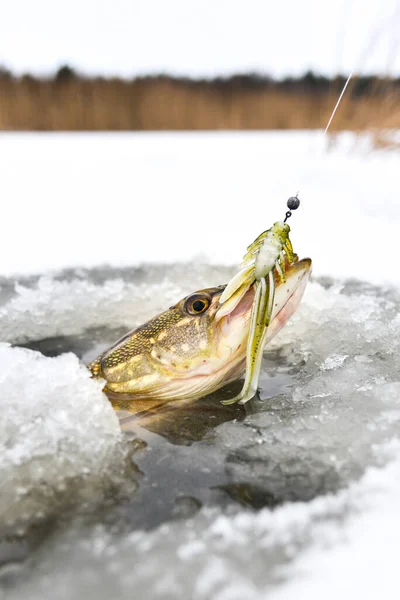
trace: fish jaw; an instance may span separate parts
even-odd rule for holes
[[[246,293],[235,307],[232,312],[220,318],[219,323],[221,327],[221,335],[225,340],[225,346],[232,349],[231,357],[225,357],[226,361],[210,378],[214,377],[216,384],[207,393],[214,391],[229,382],[239,378],[244,374],[246,366],[246,359],[247,343],[250,325],[250,319],[254,296],[254,285]],[[286,268],[284,282],[279,275],[275,274],[275,294],[272,315],[269,325],[266,329],[261,343],[263,347],[283,328],[297,309],[303,296],[306,286],[311,274],[312,260],[307,258],[296,262]],[[225,378],[220,377],[222,371]]]
[[[286,268],[284,282],[277,272],[274,276],[275,280],[275,289],[274,304],[270,322],[265,334],[264,343],[266,343],[276,335],[284,326],[297,309],[305,290],[306,285],[311,274],[312,260],[307,258],[296,262]],[[221,334],[228,340],[237,332],[244,329],[246,330],[246,336],[245,341],[247,341],[250,318],[254,296],[254,285],[252,285],[245,294],[241,296],[239,303],[233,302],[233,310],[224,314],[221,318],[221,308],[216,312],[216,320],[221,322]],[[225,303],[222,309],[225,312]]]
[[[285,272],[285,281],[276,284],[274,304],[271,321],[264,335],[262,343],[265,345],[283,328],[299,306],[312,271],[312,260],[307,258],[299,261],[290,266]]]

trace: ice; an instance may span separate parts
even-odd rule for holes
[[[72,270],[52,276],[48,275],[36,278],[17,278],[8,280],[7,291],[4,304],[0,308],[0,328],[2,340],[20,344],[32,340],[61,335],[79,334],[91,328],[106,326],[111,329],[122,327],[125,331],[137,326],[191,292],[200,288],[225,283],[233,272],[232,268],[225,267],[215,268],[211,273],[208,265],[200,264],[189,267],[184,265],[171,265],[167,270],[161,266],[150,266],[145,269],[136,267],[115,270],[100,268],[89,271],[81,270]]]
[[[137,597],[174,599],[181,598],[230,600],[289,599],[305,595],[311,599],[361,596],[369,599],[381,594],[388,599],[397,597],[397,559],[396,550],[400,527],[398,516],[400,465],[398,443],[391,443],[382,450],[391,461],[384,469],[370,468],[360,480],[338,494],[318,498],[308,503],[287,504],[273,511],[265,509],[257,513],[244,512],[227,516],[217,511],[203,511],[192,520],[167,524],[151,532],[138,532],[115,536],[101,526],[78,535],[79,523],[51,543],[50,550],[39,552],[39,566],[35,560],[35,579],[7,597],[36,599],[56,597],[60,600],[93,595],[100,600],[115,596],[123,600],[131,598],[133,589]]]
[[[344,363],[344,362],[348,356],[349,355],[343,354],[345,355],[332,354],[332,355],[327,357],[327,358],[321,366],[321,370],[330,370],[340,368]]]
[[[71,504],[103,501],[109,483],[122,477],[125,450],[121,444],[121,436],[116,416],[101,390],[101,384],[91,381],[87,371],[73,354],[66,354],[57,358],[46,358],[36,352],[0,344],[0,378],[2,393],[2,416],[0,422],[0,469],[1,491],[0,531],[23,531],[28,525],[47,520],[58,511]]]
[[[64,527],[58,527],[52,538],[35,551],[32,565],[0,571],[0,580],[8,587],[7,598],[21,600],[51,598],[68,599],[76,597],[131,598],[132,593],[149,598],[237,599],[290,598],[302,594],[322,595],[324,582],[330,582],[324,592],[329,599],[345,593],[347,579],[354,594],[360,589],[367,598],[376,593],[379,579],[367,566],[374,556],[369,548],[376,538],[383,554],[387,536],[397,529],[396,507],[399,500],[400,448],[398,422],[400,411],[400,383],[398,371],[400,297],[397,291],[355,282],[342,283],[325,280],[310,283],[299,311],[270,346],[265,357],[260,398],[254,402],[243,422],[230,420],[210,428],[203,438],[188,446],[176,445],[176,440],[138,430],[148,446],[133,457],[143,475],[121,512],[112,509],[105,521],[96,510],[90,520],[75,510]],[[125,464],[115,418],[100,391],[71,354],[50,360],[28,351],[3,347],[12,364],[26,365],[26,376],[19,365],[18,380],[36,388],[36,379],[42,377],[35,410],[21,416],[22,396],[13,413],[13,427],[34,429],[32,414],[39,412],[47,426],[45,440],[26,435],[17,456],[25,456],[30,470],[45,466],[50,489],[60,484],[71,491],[70,477],[84,477],[81,495],[100,504],[111,472],[115,487],[126,491],[127,482],[134,486],[135,478],[121,474],[114,462]],[[29,503],[24,495],[12,509],[20,521],[27,514],[37,520],[38,505],[31,507],[32,497],[43,501],[37,479],[31,479]],[[54,389],[66,393],[57,431],[53,431]],[[125,276],[133,308],[140,304],[131,274]],[[212,279],[222,274],[216,267],[209,267],[202,276]],[[36,322],[36,336],[47,332],[45,319]],[[16,489],[20,472],[11,470],[12,484],[8,491]],[[54,442],[60,448],[67,443],[69,464],[63,452],[54,454]],[[87,437],[88,429],[78,424],[87,421],[98,429]],[[98,450],[106,450],[110,467],[105,467]],[[107,293],[109,282],[106,278],[95,291]],[[52,497],[43,507],[50,512],[57,506]],[[66,313],[73,316],[64,287]],[[72,297],[78,278],[69,280]],[[101,418],[93,418],[92,406],[96,406]],[[17,377],[6,368],[12,382]],[[92,488],[104,490],[98,497]],[[189,427],[183,418],[180,428]]]

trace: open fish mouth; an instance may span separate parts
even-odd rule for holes
[[[191,379],[191,389],[201,389],[202,393],[195,397],[200,397],[213,392],[227,384],[241,377],[244,373],[246,366],[246,360],[245,356],[250,316],[254,295],[254,291],[252,287],[245,295],[233,311],[221,320],[226,320],[225,326],[242,329],[245,334],[242,342],[236,352],[232,352],[232,359],[228,361],[212,374],[208,375],[208,380],[204,376]],[[274,304],[271,321],[265,332],[262,344],[267,344],[286,324],[298,308],[304,293],[306,286],[311,274],[312,260],[307,258],[292,264],[285,271],[285,282],[280,281],[277,277]]]
[[[265,331],[264,337],[262,341],[263,346],[269,342],[286,324],[297,309],[300,303],[312,271],[311,267],[312,263],[311,259],[306,258],[296,262],[286,268],[285,273],[285,282],[282,282],[276,275],[276,287],[273,310],[271,320],[268,327]],[[242,327],[246,332],[245,342],[247,343],[247,337],[248,333],[250,312],[252,308],[254,293],[253,286],[244,296],[236,307],[227,315],[221,319],[226,322],[221,327]],[[228,378],[222,381],[224,385],[229,381],[237,379],[243,375],[245,368],[245,359],[244,352],[241,353],[241,363],[235,364],[233,358],[231,362],[231,370],[229,370],[229,363],[220,370],[215,372],[213,375],[216,379],[226,373]],[[236,322],[242,318],[242,322]]]
[[[312,271],[312,260],[307,258],[299,261],[289,266],[285,273],[286,281],[277,284],[275,293],[274,306],[271,321],[265,333],[265,338],[264,343],[268,343],[284,326],[297,309],[301,300]]]

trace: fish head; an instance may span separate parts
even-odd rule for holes
[[[254,287],[250,286],[235,305],[221,313],[220,298],[226,286],[218,286],[197,291],[182,299],[178,303],[141,326],[127,334],[88,366],[93,376],[105,378],[106,384],[104,390],[111,399],[147,400],[154,399],[165,401],[180,399],[196,399],[212,392],[243,374],[245,367],[246,347],[250,324],[250,318],[254,295]],[[311,270],[311,260],[305,259],[287,267],[285,284],[277,276],[274,311],[268,330],[268,340],[278,332],[298,306]]]

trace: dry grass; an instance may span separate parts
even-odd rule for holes
[[[7,76],[0,79],[0,130],[36,130],[40,131],[67,130],[211,130],[219,129],[238,130],[265,129],[311,129],[324,127],[339,94],[343,81],[312,85],[299,82],[280,84],[246,78],[238,78],[227,81],[197,82],[160,77],[139,79],[132,81],[94,79],[89,80],[69,75],[52,80],[38,80],[28,77],[17,79]],[[377,132],[400,128],[400,87],[398,82],[377,81],[361,93],[354,80],[333,122],[332,130],[352,129],[358,131],[372,130]]]

